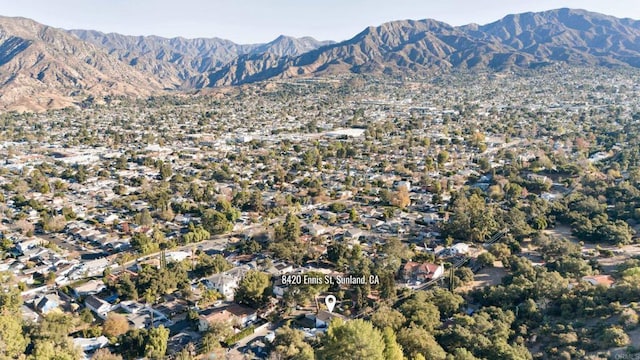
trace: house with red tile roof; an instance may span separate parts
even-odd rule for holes
[[[444,266],[427,262],[421,263],[409,261],[403,266],[401,270],[401,274],[402,278],[406,281],[422,281],[420,282],[428,281],[439,278],[443,275],[444,271]]]

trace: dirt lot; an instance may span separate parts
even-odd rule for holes
[[[478,288],[500,284],[504,276],[507,275],[507,271],[504,268],[501,262],[497,261],[492,268],[485,268],[479,271],[474,277],[474,281],[470,284],[459,288],[459,291],[466,292]]]
[[[615,255],[611,257],[598,256],[597,259],[600,265],[602,266],[604,273],[610,273],[615,270],[615,267],[632,257],[636,256],[640,256],[640,244],[633,244],[620,247],[609,245],[601,245],[600,248],[604,250],[611,250]],[[576,237],[571,234],[571,230],[569,226],[559,225],[552,229],[545,230],[545,234],[553,238],[554,237],[559,238],[563,237],[573,242],[578,243],[579,241]],[[582,247],[583,250],[595,250],[597,245],[590,243],[585,243]]]

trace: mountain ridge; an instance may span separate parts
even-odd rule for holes
[[[555,63],[566,63],[570,65],[640,67],[640,21],[627,18],[622,19],[579,9],[562,9],[508,15],[488,24],[455,26],[433,19],[390,21],[377,26],[369,26],[351,38],[341,42],[319,41],[309,37],[295,38],[283,35],[265,44],[238,44],[221,38],[165,38],[157,36],[134,36],[88,30],[64,30],[41,24],[26,18],[0,18],[0,108],[12,110],[42,110],[73,105],[84,97],[111,95],[143,96],[169,90],[174,91],[195,90],[210,87],[237,85],[264,80],[332,74],[361,73],[403,75],[419,75],[460,69],[501,71],[518,68],[535,68]]]
[[[557,62],[585,65],[640,67],[640,22],[632,19],[622,19],[578,9],[560,9],[509,15],[486,25],[471,24],[455,27],[433,19],[391,21],[376,27],[369,27],[352,38],[336,44],[314,50],[277,65],[281,70],[272,74],[276,77],[287,77],[318,74],[329,71],[331,67],[339,67],[352,72],[421,73],[438,70],[487,68],[498,71],[514,67],[534,68]],[[237,73],[232,81],[216,81],[212,86],[237,85],[255,78],[262,79],[268,77],[249,70],[245,77]],[[225,74],[216,73],[214,78],[229,79]],[[236,67],[251,69],[251,62]]]
[[[183,88],[191,88],[201,74],[218,69],[237,58],[244,55],[254,55],[268,52],[280,56],[288,56],[297,55],[329,43],[331,41],[318,41],[311,37],[295,38],[283,35],[279,36],[270,42],[262,44],[238,44],[233,41],[216,37],[210,38],[190,38],[179,37],[167,38],[153,35],[149,36],[137,36],[123,35],[116,33],[104,33],[93,30],[67,30],[72,34],[83,40],[103,47],[131,65],[145,71],[156,72],[157,75],[172,81],[176,89]]]

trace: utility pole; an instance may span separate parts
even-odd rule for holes
[[[455,268],[454,268],[453,264],[449,263],[451,264],[450,270],[449,287],[449,291],[453,293],[454,289],[454,272]]]

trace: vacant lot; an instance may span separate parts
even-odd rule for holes
[[[465,292],[478,288],[500,284],[503,278],[507,273],[503,266],[501,262],[498,261],[494,263],[494,267],[489,268],[485,268],[479,271],[474,277],[474,281],[470,284],[459,288],[460,291]]]

